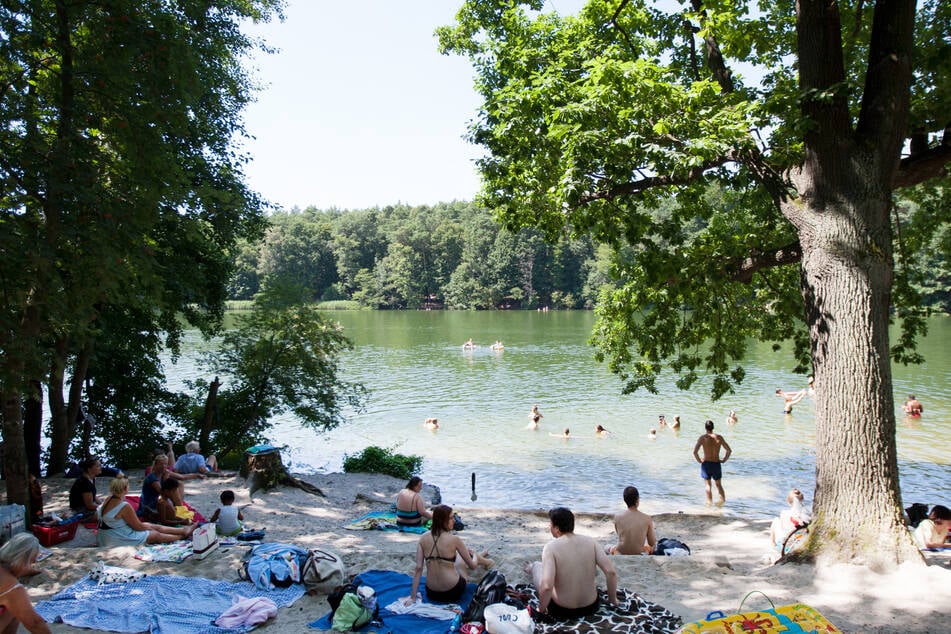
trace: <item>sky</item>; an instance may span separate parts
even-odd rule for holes
[[[435,27],[451,24],[462,0],[365,0],[359,3],[335,0],[288,0],[283,22],[249,26],[246,30],[279,50],[274,55],[258,54],[249,65],[262,90],[245,112],[246,131],[254,138],[243,144],[252,161],[245,169],[248,184],[267,200],[287,210],[304,207],[358,209],[400,203],[419,205],[475,198],[480,182],[474,162],[482,150],[464,141],[468,123],[477,115],[480,99],[473,87],[474,72],[466,58],[438,54]],[[549,9],[579,4],[578,0],[549,0]]]

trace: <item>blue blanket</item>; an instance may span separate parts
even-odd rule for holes
[[[370,570],[359,575],[354,581],[359,585],[368,585],[374,589],[380,609],[380,615],[385,625],[384,629],[364,626],[363,630],[372,629],[400,634],[445,634],[449,626],[449,622],[435,619],[422,618],[418,616],[394,614],[383,608],[400,598],[409,596],[412,584],[412,577],[403,573],[381,570]],[[328,613],[316,621],[309,624],[311,628],[331,630],[332,616]],[[459,602],[463,609],[469,604],[477,585],[470,583]],[[425,601],[425,576],[421,581],[420,589]]]
[[[163,575],[146,577],[142,581],[99,585],[87,576],[56,594],[50,600],[37,603],[36,611],[49,622],[61,622],[74,626],[114,632],[144,632],[174,634],[207,633],[212,634],[229,634],[248,630],[219,628],[212,622],[232,604],[235,596],[250,598],[262,596],[269,598],[279,607],[290,606],[305,593],[302,585],[295,584],[287,588],[268,592],[259,590],[249,582],[232,583],[201,578]]]

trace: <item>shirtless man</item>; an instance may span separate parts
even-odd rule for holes
[[[776,388],[775,395],[782,397],[784,400],[784,414],[788,415],[792,413],[793,406],[802,400],[807,395],[808,391],[806,389],[795,392],[788,392],[784,391],[780,388]]]
[[[914,395],[910,394],[907,401],[903,404],[902,409],[908,416],[915,417],[920,417],[923,411],[923,407],[919,401],[917,401]]]
[[[652,554],[656,545],[656,540],[652,518],[648,515],[638,510],[639,500],[639,490],[633,486],[627,486],[623,492],[623,498],[627,507],[626,511],[616,515],[614,521],[615,529],[618,535],[618,541],[616,545],[606,547],[605,552],[612,555],[616,554],[627,555]]]
[[[721,464],[726,462],[733,451],[723,437],[713,432],[714,424],[712,420],[706,420],[705,425],[706,433],[699,437],[695,446],[693,454],[697,462],[701,464],[701,476],[704,480],[707,504],[712,504],[712,494],[711,479],[715,484],[719,494],[719,506],[725,502],[725,494],[721,483],[722,475]],[[726,452],[721,460],[719,456],[721,446]],[[703,451],[702,459],[700,453],[701,447]]]
[[[602,571],[606,579],[607,595],[612,605],[617,606],[617,573],[612,562],[591,537],[574,534],[574,515],[568,508],[559,507],[549,510],[550,533],[555,539],[544,546],[541,562],[531,563],[530,570],[533,582],[538,590],[538,611],[560,620],[575,619],[595,613],[599,606],[596,580],[597,568]]]

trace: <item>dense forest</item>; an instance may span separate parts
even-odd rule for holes
[[[498,225],[488,210],[469,202],[453,202],[427,206],[394,205],[360,210],[320,210],[313,208],[271,214],[269,230],[260,242],[242,244],[235,258],[235,272],[228,289],[232,300],[250,300],[268,275],[292,281],[310,290],[314,301],[350,300],[364,307],[379,309],[430,308],[473,309],[593,308],[601,288],[612,283],[613,250],[588,238],[573,239],[563,236],[554,244],[548,243],[540,229],[524,228],[514,233]],[[917,271],[910,278],[925,307],[951,313],[951,267],[936,246],[911,243],[898,246],[901,264]],[[898,206],[903,223],[909,203]],[[702,227],[686,227],[685,232],[699,231]]]

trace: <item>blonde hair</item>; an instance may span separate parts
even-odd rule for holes
[[[123,497],[128,488],[129,479],[124,476],[117,476],[111,480],[109,484],[109,489],[111,494],[117,497]]]
[[[18,564],[22,566],[28,565],[30,561],[39,551],[40,544],[34,535],[30,533],[19,533],[11,537],[0,549],[0,566],[9,569]]]

